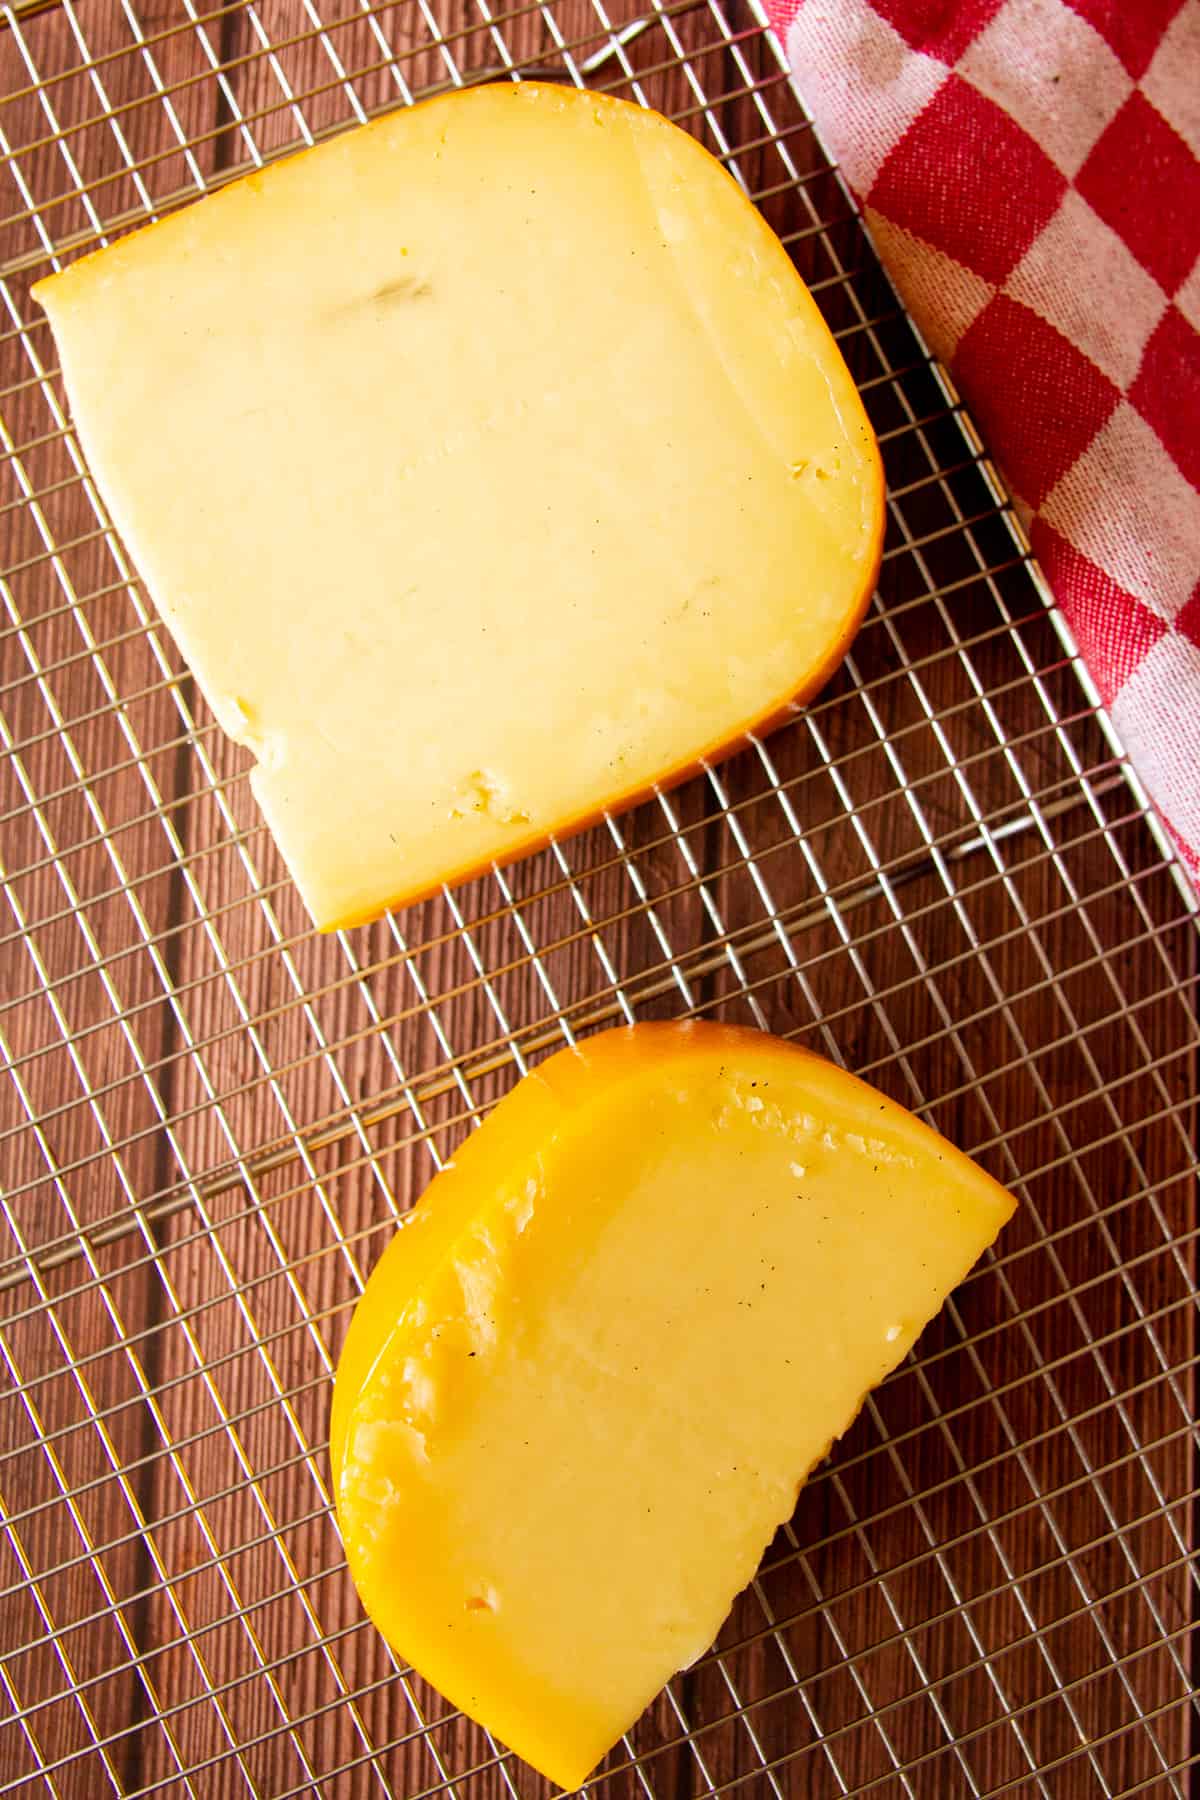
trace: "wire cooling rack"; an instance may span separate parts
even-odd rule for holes
[[[1192,1641],[1198,1487],[1194,1381],[1196,932],[1185,884],[1039,586],[963,411],[903,316],[757,17],[737,0],[275,1],[207,8],[198,0],[0,6],[4,629],[0,676],[3,893],[0,1281],[0,1791],[7,1795],[537,1796],[546,1786],[390,1657],[353,1598],[331,1514],[325,1449],[331,1369],[359,1284],[398,1217],[472,1122],[537,1057],[597,1025],[647,1016],[713,1013],[803,1037],[928,1116],[1019,1193],[1020,1216],[812,1481],[711,1653],[669,1688],[590,1785],[614,1796],[1185,1796],[1199,1755]],[[107,522],[70,432],[51,337],[27,289],[48,268],[285,150],[437,89],[536,72],[655,104],[697,134],[746,184],[797,258],[860,381],[889,465],[889,529],[879,591],[845,668],[803,719],[669,796],[411,912],[331,939],[314,938],[249,798],[243,757],[215,730]]]

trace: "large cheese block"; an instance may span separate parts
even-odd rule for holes
[[[607,1033],[548,1061],[519,1084],[437,1178],[382,1257],[357,1307],[338,1368],[330,1432],[335,1497],[350,1568],[367,1609],[389,1642],[458,1705],[564,1788],[578,1784],[674,1672],[703,1654],[811,1470],[1011,1214],[1012,1199],[956,1149],[898,1105],[815,1055],[759,1033],[713,1025],[647,1025]]]
[[[38,284],[52,324],[77,432],[108,508],[220,724],[256,756],[252,787],[316,922],[326,927],[355,922],[529,849],[682,774],[780,715],[823,680],[842,655],[872,588],[882,531],[881,469],[874,439],[840,354],[780,244],[726,172],[690,137],[649,112],[571,89],[494,85],[404,109],[256,174]]]

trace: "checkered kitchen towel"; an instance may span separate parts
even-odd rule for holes
[[[1019,503],[1033,546],[1135,765],[1172,829],[1193,876],[1200,880],[1200,29],[1199,0],[773,0],[798,87],[854,191],[897,285],[935,353],[948,365]]]

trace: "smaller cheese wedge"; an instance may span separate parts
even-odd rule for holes
[[[724,168],[693,138],[650,111],[574,89],[532,83],[482,86],[395,112],[253,175],[45,280],[34,290],[52,322],[75,426],[107,507],[220,724],[256,757],[251,786],[316,923],[348,926],[514,858],[668,782],[783,718],[833,671],[857,627],[878,571],[883,516],[882,469],[874,436],[836,343],[779,241]]]
[[[336,1503],[351,1571],[367,1610],[391,1645],[455,1703],[564,1788],[577,1786],[671,1676],[706,1650],[807,1476],[1013,1212],[1013,1199],[951,1145],[892,1101],[817,1056],[759,1033],[706,1023],[615,1030],[557,1055],[520,1083],[439,1176],[381,1259],[356,1310],[338,1369],[330,1433]]]

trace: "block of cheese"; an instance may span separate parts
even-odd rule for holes
[[[613,1030],[550,1059],[515,1088],[442,1172],[383,1255],[358,1304],[338,1368],[330,1433],[336,1502],[350,1568],[366,1608],[390,1644],[454,1702],[564,1788],[578,1785],[673,1673],[705,1652],[778,1525],[793,1513],[798,1487],[1012,1213],[1012,1198],[957,1150],[894,1102],[813,1054],[760,1033],[706,1023]]]
[[[252,788],[316,922],[350,924],[513,857],[684,774],[812,692],[839,661],[873,587],[882,530],[881,469],[875,442],[841,355],[779,242],[716,160],[658,115],[571,89],[530,84],[487,86],[402,110],[255,174],[41,282],[78,436],[112,517],[222,727],[256,755]]]

